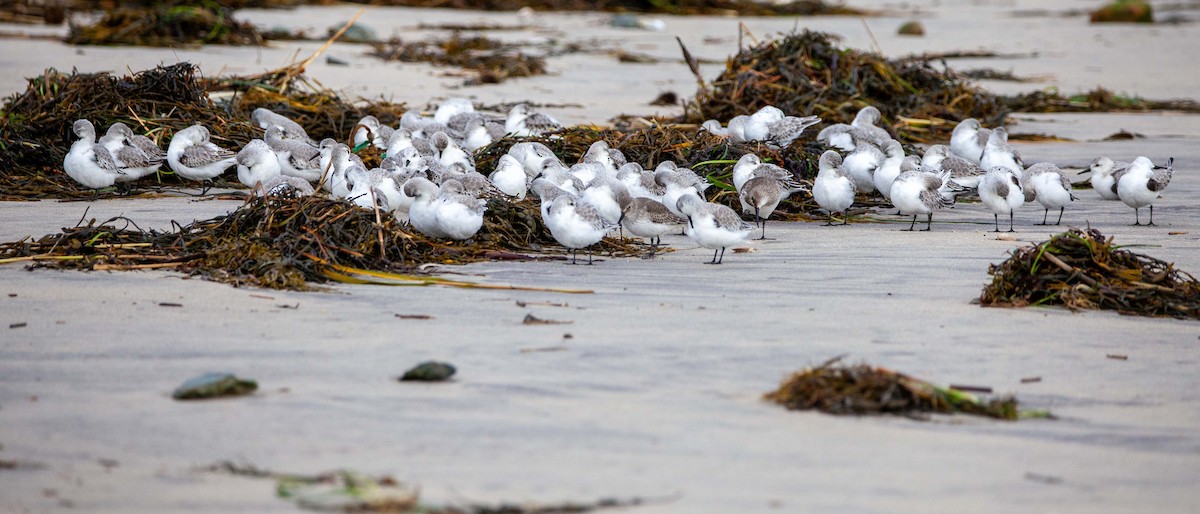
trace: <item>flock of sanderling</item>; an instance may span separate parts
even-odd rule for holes
[[[469,239],[482,227],[486,196],[524,199],[530,190],[540,198],[541,215],[552,236],[577,258],[578,250],[593,246],[618,227],[636,236],[650,239],[652,257],[663,235],[681,230],[701,247],[715,250],[710,264],[721,264],[725,249],[743,242],[761,225],[760,239],[766,239],[765,223],[780,202],[796,192],[808,191],[832,219],[852,206],[856,194],[877,192],[903,214],[913,216],[910,231],[923,213],[930,231],[934,211],[954,204],[956,196],[973,190],[994,216],[995,231],[1000,231],[999,216],[1008,214],[1013,232],[1013,211],[1034,200],[1044,208],[1044,225],[1051,209],[1059,209],[1058,224],[1066,207],[1075,197],[1065,173],[1050,162],[1026,166],[1008,142],[1005,128],[985,129],[974,119],[963,120],[955,129],[948,145],[932,145],[922,156],[910,155],[878,123],[881,111],[871,106],[861,110],[852,123],[827,126],[816,137],[831,147],[819,157],[819,171],[810,188],[781,167],[747,153],[733,166],[733,181],[744,215],[753,215],[753,225],[731,208],[704,200],[704,191],[711,185],[706,178],[666,160],[649,171],[600,140],[593,143],[577,164],[566,166],[543,143],[517,142],[500,158],[490,176],[477,173],[472,152],[506,135],[527,136],[551,133],[562,128],[557,121],[522,104],[513,107],[506,118],[475,111],[470,100],[454,99],[442,103],[431,118],[407,111],[394,129],[372,116],[363,117],[350,135],[355,149],[369,144],[383,149],[384,159],[379,168],[367,169],[351,147],[330,139],[314,142],[299,124],[267,109],[255,109],[251,118],[265,133],[235,153],[211,143],[207,128],[197,124],[175,133],[165,153],[150,140],[117,122],[97,141],[95,126],[85,119],[74,122],[77,137],[63,163],[67,174],[87,188],[100,189],[155,173],[165,161],[176,174],[189,180],[210,180],[236,164],[238,179],[261,195],[308,195],[319,189],[362,207],[389,212],[421,233],[434,238]],[[1144,156],[1127,163],[1099,157],[1090,165],[1091,183],[1102,199],[1120,200],[1135,209],[1135,224],[1140,224],[1140,208],[1149,206],[1153,225],[1153,204],[1171,180],[1173,159],[1158,167]],[[820,119],[814,116],[794,117],[770,106],[724,123],[709,119],[701,129],[737,142],[759,141],[774,149],[785,149]]]

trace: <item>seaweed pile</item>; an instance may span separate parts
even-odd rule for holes
[[[805,31],[787,35],[744,50],[728,59],[725,70],[712,82],[698,90],[693,100],[686,104],[683,121],[697,123],[710,119],[727,120],[737,115],[750,114],[767,105],[773,105],[792,115],[818,114],[825,123],[849,123],[860,108],[872,104],[881,110],[884,124],[889,124],[903,142],[922,143],[947,140],[956,121],[972,117],[989,126],[1002,124],[1007,108],[999,98],[950,71],[938,71],[928,60],[917,58],[890,60],[873,53],[838,47],[836,35]]]
[[[202,44],[247,45],[263,45],[264,39],[252,23],[233,20],[233,9],[215,2],[195,2],[175,1],[135,7],[123,7],[106,11],[102,18],[90,25],[71,24],[65,41],[70,44],[95,45],[177,46]]]
[[[406,42],[396,37],[384,43],[376,43],[369,54],[385,61],[422,62],[459,67],[478,72],[478,76],[468,81],[467,85],[498,83],[512,77],[522,77],[546,74],[544,58],[525,54],[516,46],[481,36],[465,36],[455,31],[449,38],[440,40]]]
[[[51,2],[24,0],[0,0],[0,22],[9,23],[60,25],[65,21],[66,13],[66,6],[64,2]]]
[[[278,289],[305,290],[313,283],[336,281],[360,283],[359,275],[381,276],[383,272],[416,272],[422,263],[462,263],[493,259],[527,259],[533,257],[511,253],[559,248],[541,221],[538,204],[531,199],[515,203],[497,199],[490,200],[483,227],[472,241],[456,243],[432,239],[406,229],[396,220],[341,200],[310,196],[294,199],[257,196],[231,213],[164,232],[141,230],[128,219],[119,217],[98,224],[95,220],[41,238],[0,244],[0,264],[30,262],[33,267],[86,270],[172,269],[222,283]],[[635,255],[640,245],[630,240],[604,239],[596,252],[619,256]],[[387,275],[382,278],[422,280],[414,277]]]
[[[1091,91],[1071,96],[1065,96],[1055,89],[1043,90],[1001,98],[1011,111],[1033,113],[1064,112],[1118,112],[1122,111],[1143,112],[1158,110],[1171,110],[1189,112],[1200,112],[1200,102],[1188,99],[1172,100],[1149,100],[1134,96],[1121,95],[1101,87]]]
[[[1200,320],[1200,283],[1192,275],[1174,268],[1173,264],[1120,248],[1095,229],[1072,229],[1037,245],[1018,249],[1004,263],[990,266],[988,272],[994,280],[983,289],[980,299],[981,305],[1020,307],[1034,305],[1061,305],[1073,310],[1086,309],[1102,309],[1115,310],[1123,314]]]
[[[223,146],[236,148],[261,135],[261,130],[250,123],[250,112],[264,106],[298,121],[315,138],[344,139],[360,118],[370,112],[385,123],[395,124],[405,107],[387,102],[353,103],[303,77],[300,67],[291,67],[253,76],[204,79],[194,65],[184,62],[120,77],[107,73],[63,73],[50,69],[28,81],[27,89],[6,99],[0,119],[0,148],[6,155],[0,162],[0,200],[92,197],[94,192],[81,187],[62,172],[62,162],[74,138],[70,128],[76,119],[89,119],[101,130],[114,122],[123,122],[165,148],[175,131],[197,123],[208,126],[214,141]],[[171,185],[180,184],[169,171],[159,172],[156,183]],[[212,96],[226,97],[226,102],[213,102]]]
[[[965,413],[1009,420],[1031,414],[1019,412],[1017,399],[1009,397],[984,401],[972,394],[952,387],[940,387],[889,369],[862,364],[851,366],[837,364],[840,356],[814,368],[805,369],[785,379],[778,389],[765,395],[765,399],[779,404],[791,410],[818,410],[829,414],[846,415],[884,414],[907,415],[922,415],[930,413]],[[1043,413],[1034,415],[1048,416]]]
[[[765,161],[780,165],[801,179],[811,181],[817,173],[817,160],[825,148],[822,144],[812,142],[796,144],[785,152],[772,149],[761,143],[733,143],[726,139],[698,129],[695,125],[654,124],[648,127],[624,130],[608,129],[603,130],[584,126],[568,128],[549,137],[504,138],[480,149],[475,156],[479,171],[486,174],[493,170],[496,162],[513,144],[524,141],[535,141],[545,144],[561,160],[569,165],[582,157],[593,142],[603,140],[611,147],[621,151],[628,161],[640,164],[643,168],[652,170],[661,162],[671,160],[681,167],[690,168],[714,184],[707,199],[733,207],[739,206],[732,180],[732,166],[743,155],[754,152]],[[810,214],[819,209],[809,195],[794,195],[791,199],[783,201],[776,212],[792,220],[812,220]]]

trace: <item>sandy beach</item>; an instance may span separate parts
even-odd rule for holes
[[[190,513],[299,511],[295,504],[277,497],[274,482],[201,469],[224,460],[295,474],[351,469],[420,486],[423,502],[434,504],[591,502],[604,498],[647,500],[629,513],[892,512],[1190,513],[1200,509],[1200,323],[1048,308],[1004,309],[974,306],[991,265],[1019,246],[1042,241],[1068,226],[1091,227],[1188,272],[1200,272],[1200,116],[1153,114],[1017,115],[1013,132],[1056,134],[1073,142],[1015,143],[1027,162],[1049,161],[1078,170],[1097,156],[1175,158],[1175,177],[1155,209],[1155,227],[1133,226],[1133,209],[1082,189],[1057,228],[1037,226],[1043,210],[1032,203],[1016,214],[1016,236],[992,234],[992,214],[976,203],[937,213],[931,232],[906,232],[908,219],[834,227],[772,221],[751,253],[727,254],[723,266],[702,265],[712,254],[679,236],[663,238],[675,250],[650,260],[607,258],[593,267],[554,262],[496,262],[440,268],[455,278],[497,284],[592,290],[591,294],[340,285],[305,293],[232,287],[168,272],[64,272],[0,265],[0,459],[16,469],[0,469],[0,512]],[[737,17],[665,17],[665,33],[609,28],[607,14],[538,14],[532,30],[496,32],[503,39],[557,38],[656,55],[668,64],[622,64],[605,51],[550,58],[551,75],[468,88],[438,67],[377,63],[358,45],[337,43],[327,53],[351,61],[347,68],[316,61],[308,73],[327,86],[367,98],[383,97],[422,106],[452,95],[486,103],[532,99],[579,106],[550,109],[562,121],[602,123],[619,114],[677,114],[677,108],[644,105],[665,89],[691,96],[696,82],[678,56],[677,34],[698,57],[720,61],[737,50]],[[1200,44],[1200,24],[1095,26],[1083,16],[1028,15],[1038,2],[910,3],[919,15],[881,3],[891,14],[865,19],[886,55],[982,48],[1038,57],[951,61],[952,67],[988,67],[1050,78],[1040,84],[982,83],[1003,93],[1055,86],[1068,94],[1100,85],[1144,98],[1200,98],[1190,52]],[[1009,422],[963,416],[934,416],[930,421],[790,412],[761,399],[789,373],[840,355],[945,384],[988,386],[1058,418]],[[138,69],[186,59],[209,73],[249,73],[277,67],[313,52],[320,42],[186,49],[72,47],[53,41],[7,39],[0,90],[10,94],[47,66],[84,71]],[[145,229],[162,229],[234,210],[240,201],[162,198],[0,203],[0,241],[42,236],[87,218],[129,217]],[[417,23],[459,22],[524,23],[517,14],[372,7],[369,23],[383,36],[421,37]],[[183,380],[211,370],[257,379],[260,389],[250,397],[202,402],[174,402],[169,394]],[[798,27],[839,33],[850,48],[873,46],[859,17],[742,19],[759,38]],[[320,30],[353,16],[358,6],[239,11],[256,24]],[[406,368],[429,359],[452,362],[459,372],[449,384],[396,383]],[[922,19],[929,36],[897,37],[894,29],[906,19]],[[1147,137],[1128,141],[1102,140],[1122,128]],[[565,323],[533,327],[520,322],[528,314]],[[1072,0],[1054,9],[1082,9],[1094,3]],[[5,31],[61,31],[5,25]],[[715,76],[722,64],[705,64],[705,74]],[[400,319],[396,314],[425,314],[431,319]]]

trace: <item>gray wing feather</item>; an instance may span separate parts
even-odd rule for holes
[[[1169,169],[1155,169],[1148,181],[1147,187],[1152,191],[1158,192],[1163,190],[1168,186],[1171,179],[1173,170]]]
[[[95,161],[100,168],[115,173],[124,174],[124,173],[113,159],[113,157],[109,151],[101,145],[94,145],[94,151]]]
[[[966,177],[983,175],[987,172],[979,166],[965,159],[955,156],[949,156],[942,161],[942,169],[950,172],[952,177]]]
[[[746,222],[733,210],[723,205],[709,204],[715,222],[718,227],[734,230],[749,230],[753,227]]]
[[[143,152],[130,146],[122,146],[117,152],[116,158],[122,162],[126,167],[133,168],[142,168],[154,165]]]
[[[184,149],[183,154],[179,160],[183,165],[190,167],[199,167],[233,157],[236,155],[222,151],[216,151],[206,146],[198,145],[192,145]]]

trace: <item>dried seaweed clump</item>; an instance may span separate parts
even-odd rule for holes
[[[394,124],[405,109],[402,104],[352,102],[307,80],[298,68],[285,68],[254,76],[204,79],[195,65],[184,62],[120,76],[104,73],[64,73],[51,69],[29,80],[25,91],[6,98],[0,120],[0,150],[6,153],[0,161],[0,200],[92,197],[95,193],[78,185],[62,171],[62,161],[75,138],[70,128],[76,119],[90,119],[101,132],[114,122],[123,122],[165,148],[176,131],[198,123],[208,127],[215,143],[230,148],[239,148],[251,139],[261,137],[262,130],[250,123],[250,114],[256,107],[267,107],[292,118],[308,130],[310,137],[344,139],[357,121],[366,114],[375,114],[382,122]],[[143,181],[177,186],[182,183],[164,168],[157,176]],[[230,99],[220,103],[212,101],[210,94]]]
[[[454,66],[476,71],[479,75],[467,84],[498,83],[512,77],[522,77],[546,74],[544,58],[525,54],[516,46],[481,36],[465,36],[456,32],[444,40],[405,42],[398,38],[393,38],[386,42],[375,44],[370,54],[385,61],[418,62],[427,62],[439,65]]]
[[[848,415],[881,414],[914,415],[929,413],[965,413],[1009,420],[1018,419],[1018,402],[1012,397],[984,401],[967,392],[951,388],[945,388],[884,368],[862,364],[851,366],[837,364],[839,359],[834,359],[815,368],[811,368],[795,373],[784,381],[777,390],[767,393],[764,398],[792,410],[806,410],[815,409],[829,414]]]
[[[694,99],[685,106],[684,120],[695,124],[708,119],[727,120],[737,115],[750,114],[767,105],[773,105],[790,114],[813,114],[821,116],[825,123],[849,123],[860,108],[872,104],[882,111],[884,124],[890,124],[902,141],[921,143],[946,140],[957,121],[973,116],[988,126],[1002,124],[1007,109],[995,96],[951,72],[936,70],[928,60],[919,58],[890,60],[873,53],[838,47],[835,35],[805,31],[766,42],[740,52],[727,61],[726,68],[712,83],[698,91]]]
[[[209,44],[219,44],[243,46],[264,44],[264,40],[252,23],[234,20],[233,9],[214,2],[166,2],[146,7],[123,7],[106,11],[103,17],[91,25],[70,24],[66,43],[81,45],[110,45],[171,46]]]
[[[1053,112],[1144,112],[1158,110],[1172,110],[1188,112],[1200,112],[1200,102],[1188,99],[1164,100],[1151,100],[1116,93],[1101,87],[1091,91],[1066,97],[1056,89],[1052,89],[1002,97],[1003,102],[1014,112],[1042,113]]]
[[[537,10],[550,11],[593,11],[658,13],[681,15],[723,15],[736,14],[745,16],[798,15],[833,15],[866,14],[862,11],[839,4],[826,3],[822,0],[795,0],[788,2],[763,2],[752,0],[603,0],[594,2],[581,0],[537,0],[533,1],[497,0],[351,0],[355,3],[367,3],[383,5],[509,11],[513,11],[527,6]]]
[[[629,162],[636,162],[645,169],[652,170],[663,161],[672,160],[681,168],[688,168],[708,178],[714,185],[708,192],[709,199],[733,207],[739,206],[732,180],[732,166],[744,154],[755,153],[766,161],[781,165],[803,180],[813,180],[817,171],[817,160],[824,149],[822,145],[796,143],[788,152],[781,152],[758,143],[734,143],[691,125],[656,124],[648,127],[625,130],[602,130],[586,127],[574,127],[563,130],[552,137],[503,138],[476,152],[477,169],[486,175],[494,169],[496,161],[514,144],[524,141],[541,142],[551,149],[560,160],[568,166],[579,161],[594,141],[602,140],[623,153]],[[816,211],[817,207],[809,195],[793,195],[791,199],[780,204],[778,211],[782,214],[796,214],[802,217],[792,219],[808,219],[807,214]]]
[[[1200,319],[1200,283],[1192,275],[1174,268],[1173,264],[1117,247],[1097,230],[1072,229],[1037,245],[1018,249],[1004,263],[990,266],[988,272],[994,279],[983,290],[979,303],[986,306],[1062,305],[1072,309],[1108,309],[1131,315]]]
[[[224,283],[280,289],[305,290],[312,284],[331,280],[355,282],[352,275],[362,272],[412,272],[425,263],[462,263],[493,259],[528,258],[509,252],[558,248],[541,222],[537,204],[532,200],[516,203],[493,199],[482,231],[470,242],[454,242],[432,239],[408,230],[390,215],[377,218],[375,213],[342,200],[313,196],[296,199],[255,198],[233,212],[166,232],[141,230],[125,218],[116,218],[97,224],[96,220],[37,239],[0,244],[0,264],[22,262],[59,269],[97,270],[172,269]],[[636,243],[607,239],[598,250],[614,256],[636,255]]]

